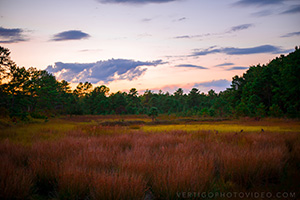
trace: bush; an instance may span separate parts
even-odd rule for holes
[[[235,111],[236,109],[236,113],[237,117],[244,117],[249,115],[250,113],[249,109],[245,103],[243,102],[242,102],[236,107]]]
[[[152,118],[152,121],[155,121],[157,116],[158,116],[158,109],[155,107],[151,107],[148,113],[148,116]]]
[[[256,108],[256,116],[261,117],[265,117],[266,113],[265,110],[266,108],[264,104],[262,103],[260,103]]]
[[[33,112],[31,114],[30,112],[30,116],[33,118],[38,119],[47,119],[47,116],[44,115],[38,112]]]
[[[270,116],[275,117],[282,117],[283,115],[283,113],[279,106],[277,104],[273,104],[269,109]]]

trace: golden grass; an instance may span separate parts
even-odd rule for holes
[[[261,132],[262,128],[264,131],[273,132],[296,132],[300,130],[300,124],[286,125],[282,125],[262,123],[252,124],[243,123],[235,122],[237,123],[215,122],[211,122],[213,123],[208,123],[188,124],[162,125],[148,126],[144,126],[141,128],[143,131],[150,132],[155,132],[170,131],[179,130],[191,132],[196,131],[208,131],[229,132],[239,132],[243,129],[243,132]]]
[[[4,129],[0,130],[0,141],[3,140],[8,139],[12,141],[17,143],[21,143],[26,145],[30,145],[35,142],[37,141],[46,140],[56,140],[63,137],[66,132],[73,129],[77,126],[75,123],[66,122],[61,120],[54,119],[49,122],[24,124],[22,124],[15,126],[8,127]]]

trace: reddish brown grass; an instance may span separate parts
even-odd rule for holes
[[[246,190],[271,185],[282,186],[282,181],[288,165],[294,171],[298,170],[300,161],[299,152],[300,140],[297,133],[284,134],[280,133],[249,133],[245,134],[223,133],[217,135],[208,131],[198,131],[190,133],[183,131],[173,131],[162,133],[145,133],[135,130],[129,131],[123,128],[95,126],[98,130],[94,130],[93,125],[88,128],[86,124],[84,130],[81,126],[76,130],[66,132],[64,137],[56,141],[38,141],[27,147],[6,141],[0,142],[0,199],[25,199],[35,195],[41,195],[47,198],[52,197],[62,199],[143,199],[149,191],[156,199],[174,199],[178,198],[177,194],[181,192],[223,191]],[[95,132],[90,135],[89,130]]]
[[[99,199],[115,200],[116,199],[143,199],[145,194],[146,188],[146,183],[142,178],[141,176],[137,175],[129,175],[125,173],[114,173],[110,174],[104,173],[99,173],[97,174],[96,174],[93,180],[92,185],[91,197],[96,200]]]
[[[31,191],[33,184],[33,177],[31,171],[27,168],[23,166],[27,165],[28,154],[27,148],[22,147],[21,145],[17,145],[7,141],[0,144],[0,199],[27,199],[31,195]]]
[[[267,182],[271,182],[278,181],[282,172],[282,170],[286,162],[286,151],[285,147],[267,148],[258,149],[249,147],[245,147],[243,150],[238,147],[225,146],[219,151],[218,164],[220,172],[220,175],[224,182],[230,181],[242,187],[247,188],[255,186],[259,186]]]
[[[90,189],[92,185],[91,181],[93,177],[92,173],[89,170],[77,167],[72,165],[72,163],[65,163],[61,168],[58,175],[57,180],[57,195],[59,199],[86,199],[91,196],[90,195]]]

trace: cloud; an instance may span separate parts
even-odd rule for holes
[[[228,34],[235,32],[242,31],[240,30],[245,30],[249,28],[254,26],[254,24],[242,24],[240,25],[231,27],[228,31],[226,31],[218,33],[208,33],[196,35],[187,35],[177,36],[173,38],[176,39],[187,39],[200,38],[212,36],[220,36]]]
[[[196,65],[186,64],[180,64],[182,65],[177,65],[174,67],[182,67],[193,68],[204,69],[208,69],[205,67]]]
[[[213,35],[210,33],[205,33],[207,34],[195,35],[187,35],[177,36],[173,38],[175,39],[189,39],[198,38],[207,37]]]
[[[247,29],[253,26],[253,24],[241,24],[243,25],[234,26],[228,31],[229,33],[234,32],[235,32]]]
[[[228,66],[234,65],[234,63],[225,63],[221,64],[215,66],[217,67]]]
[[[181,17],[183,18],[179,18],[178,21],[182,21],[188,19],[185,17]]]
[[[187,18],[185,17],[180,17],[182,18],[174,19],[173,22],[179,22],[187,20]]]
[[[238,6],[244,6],[242,7],[250,6],[263,7],[280,5],[284,5],[284,2],[288,0],[240,0],[234,3],[233,4],[233,5]],[[295,14],[300,13],[300,5],[292,5],[286,10],[278,14]],[[274,11],[270,10],[261,10],[263,11],[259,11],[252,14],[254,16],[263,17],[261,16],[266,16],[270,15],[274,13]]]
[[[281,13],[282,14],[293,14],[300,13],[300,5],[296,5],[292,6],[287,10]]]
[[[235,66],[236,67],[232,67],[228,69],[227,70],[227,71],[238,70],[244,70],[249,68],[249,67]]]
[[[140,4],[157,3],[164,3],[178,1],[180,0],[97,0],[98,2],[103,3],[120,4]]]
[[[187,94],[191,91],[192,88],[197,88],[201,91],[200,92],[208,93],[208,91],[212,89],[216,92],[218,93],[221,91],[223,91],[227,89],[225,88],[230,88],[231,83],[232,82],[225,79],[221,79],[217,80],[214,80],[202,82],[195,83],[175,84],[171,85],[167,85],[155,88],[149,88],[156,93],[158,93],[160,89],[161,90],[164,92],[168,92],[171,94],[172,94],[180,88],[183,89],[184,93]],[[139,93],[141,94],[145,92],[145,90],[140,90]]]
[[[264,6],[273,5],[282,4],[284,0],[240,0],[233,4],[235,5],[240,6]]]
[[[300,36],[300,31],[298,32],[294,32],[288,33],[284,35],[281,36],[282,38],[287,37]]]
[[[206,87],[221,87],[225,86],[230,85],[231,82],[225,79],[222,79],[218,80],[214,80],[207,82],[198,83],[193,86],[201,86],[199,85]]]
[[[148,33],[144,33],[136,35],[139,37],[137,38],[141,38],[152,37],[152,35]]]
[[[1,27],[0,28],[0,43],[15,43],[23,41],[28,41],[24,35],[23,36],[24,30],[19,28],[12,29]]]
[[[70,82],[83,82],[87,81],[93,83],[97,83],[100,81],[106,82],[105,83],[116,80],[132,80],[142,75],[147,69],[141,67],[144,66],[156,66],[160,64],[164,64],[162,60],[158,60],[150,62],[146,62],[138,61],[123,59],[110,59],[112,60],[100,61],[93,63],[66,63],[58,62],[53,66],[49,66],[45,69],[49,72],[52,73],[59,79],[63,79]]]
[[[154,19],[149,18],[145,18],[140,21],[145,22],[149,22],[153,20]]]
[[[83,50],[79,50],[79,52],[84,53],[97,52],[104,51],[101,49],[81,49]]]
[[[52,41],[58,41],[73,40],[77,40],[86,39],[90,37],[90,35],[79,30],[70,30],[68,31],[61,32],[59,33],[54,35],[52,39]]]
[[[205,49],[203,50],[194,52],[191,56],[201,56],[211,54],[217,53],[221,53],[223,51],[220,49],[215,49],[211,50],[209,49]]]
[[[173,37],[176,39],[188,39],[193,38],[193,36],[187,35],[181,35],[183,36],[179,36]]]
[[[275,12],[274,11],[268,10],[261,10],[263,11],[259,11],[251,14],[252,16],[259,17],[263,17],[271,15]]]
[[[232,82],[225,79],[221,79],[219,80],[214,80],[206,82],[198,83],[197,83],[192,87],[197,88],[199,88],[201,92],[207,92],[212,89],[218,92],[225,90],[225,89],[230,87],[231,83]]]
[[[292,50],[284,50],[280,47],[275,46],[271,45],[262,45],[260,46],[253,47],[247,48],[236,48],[232,47],[218,48],[210,48],[202,50],[198,50],[194,52],[191,56],[201,56],[210,54],[221,53],[229,55],[247,55],[251,54],[270,53],[274,54],[281,53],[287,53],[291,51]]]

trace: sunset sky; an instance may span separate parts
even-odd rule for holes
[[[160,89],[173,93],[177,88],[182,87],[186,93],[194,86],[203,92],[213,89],[218,92],[229,87],[233,75],[242,75],[251,66],[259,64],[266,64],[275,57],[293,51],[295,46],[300,45],[300,0],[147,0],[19,0],[0,0],[0,45],[11,50],[11,58],[20,66],[46,69],[56,76],[59,81],[63,79],[76,84],[81,81],[88,81],[95,85],[105,84],[114,92],[119,90],[126,91],[133,87],[141,91],[148,89],[156,91]]]

